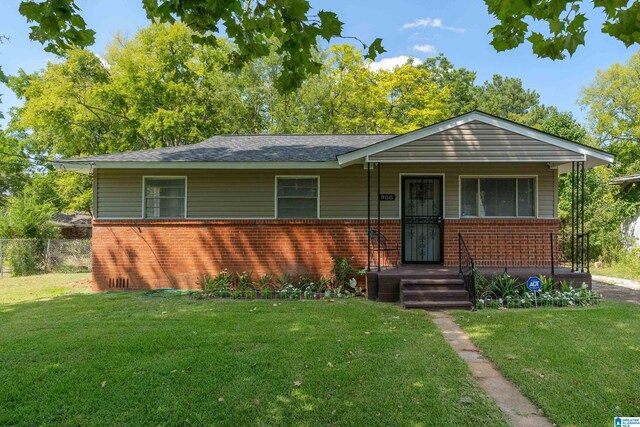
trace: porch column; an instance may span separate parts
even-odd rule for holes
[[[367,255],[368,253],[367,262],[367,271],[371,271],[371,213],[370,192],[371,194],[370,187],[370,164],[367,160],[367,231],[366,229],[367,237]]]
[[[380,162],[377,162],[377,194],[378,192],[377,199],[377,211],[378,215],[377,228],[377,247],[378,251],[377,258],[377,267],[378,271],[381,271],[380,263],[381,259],[381,250],[380,246],[381,242],[381,205],[380,196],[381,192],[380,173],[381,173],[380,168]]]
[[[586,255],[588,252],[586,237],[584,226],[585,183],[585,168],[584,161],[572,162],[571,183],[571,197],[572,201],[571,206],[571,271],[574,272],[578,271],[585,272],[585,262],[587,265],[586,270],[589,270],[589,261]]]

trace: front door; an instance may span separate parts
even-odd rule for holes
[[[443,225],[442,221],[443,211],[443,182],[442,177],[424,176],[402,177],[402,263],[442,263],[443,255]]]

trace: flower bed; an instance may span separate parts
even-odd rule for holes
[[[541,276],[542,288],[540,292],[532,292],[527,289],[526,284],[520,282],[507,274],[497,275],[488,280],[476,272],[476,286],[477,294],[476,309],[486,309],[490,308],[498,309],[553,307],[590,306],[602,302],[602,296],[598,293],[588,289],[587,285],[583,283],[580,287],[574,287],[565,281],[556,282],[551,278]]]
[[[266,274],[254,280],[251,272],[234,273],[224,270],[213,276],[205,276],[200,284],[202,290],[193,295],[197,298],[235,299],[251,300],[255,299],[272,300],[293,300],[349,297],[363,295],[363,290],[357,286],[356,276],[363,274],[363,272],[352,267],[350,260],[342,257],[333,257],[334,266],[331,277],[312,278],[307,275],[301,275],[297,277],[287,274],[278,277],[271,274]]]

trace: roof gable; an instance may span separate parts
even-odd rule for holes
[[[583,160],[584,155],[526,136],[475,120],[446,130],[408,142],[368,156],[369,161],[397,162],[402,161],[437,162],[481,162],[490,161],[499,162],[516,161],[520,162],[533,161],[551,161],[555,162],[578,161]]]
[[[500,151],[504,157],[500,160],[495,157],[485,161],[514,161],[517,155],[519,161],[546,161],[560,164],[572,161],[587,160],[587,166],[591,167],[612,162],[614,158],[611,154],[548,134],[535,129],[477,111],[469,113],[411,132],[393,137],[370,146],[337,156],[341,166],[367,161],[394,161],[388,157],[383,160],[382,152],[397,153],[401,152],[404,145],[421,141],[427,151],[432,147],[432,151],[445,148],[453,153],[464,149],[471,155],[474,151],[473,146],[491,146],[487,141],[481,142],[486,131],[494,133],[494,149]],[[545,155],[527,157],[516,153],[515,147],[547,150]],[[437,156],[430,160],[426,153],[419,158],[408,158],[401,161],[461,161],[453,155],[445,159]],[[476,137],[471,137],[461,143],[451,143],[456,133],[459,135],[467,133],[476,133]],[[516,139],[513,150],[504,146],[500,147],[500,139],[507,139],[507,137]],[[483,161],[483,154],[477,157],[470,156],[467,161]],[[420,142],[412,145],[420,146]],[[404,150],[411,151],[411,147]]]

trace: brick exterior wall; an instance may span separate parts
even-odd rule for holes
[[[367,220],[325,220],[98,220],[93,222],[93,290],[179,288],[197,288],[204,275],[216,274],[225,268],[232,272],[252,271],[255,276],[270,273],[278,275],[289,274],[329,275],[332,266],[331,255],[354,257],[354,265],[360,268],[367,266]],[[458,265],[458,232],[462,233],[466,243],[479,265],[501,265],[505,259],[515,262],[533,262],[548,266],[551,250],[548,236],[550,232],[557,233],[559,222],[553,219],[470,219],[452,220],[444,220],[444,264],[450,266]],[[388,248],[400,245],[400,220],[382,220],[381,230],[388,240]],[[382,257],[381,265],[391,265],[395,260],[394,252],[388,259]]]
[[[475,261],[477,266],[502,266],[506,264],[513,266],[546,267],[550,265],[552,243],[550,233],[553,233],[553,249],[554,263],[558,261],[558,248],[557,235],[559,228],[559,221],[555,219],[476,219],[467,218],[454,220],[445,220],[445,265],[458,265],[458,233],[462,234],[465,243]]]
[[[98,220],[93,222],[93,286],[95,290],[176,288],[197,288],[204,275],[216,274],[225,268],[232,272],[252,271],[255,277],[267,273],[281,275],[286,272],[293,275],[306,273],[312,276],[329,275],[332,266],[331,255],[354,257],[354,265],[360,268],[367,266],[367,220],[201,220],[160,221],[144,220]],[[382,232],[389,240],[389,245],[393,246],[398,240],[400,232],[399,220],[383,220]],[[390,262],[383,258],[382,266]]]

